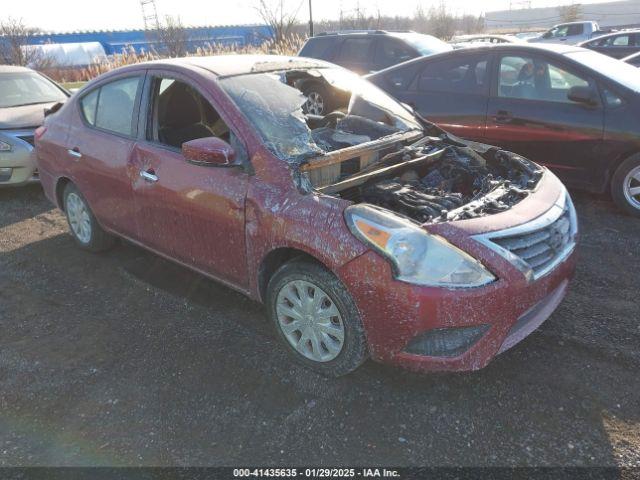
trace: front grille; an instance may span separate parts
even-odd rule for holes
[[[24,136],[20,136],[16,137],[28,143],[32,146],[35,146],[34,137],[33,135],[26,135]]]
[[[578,233],[576,213],[569,196],[566,192],[546,213],[527,223],[501,231],[488,233],[474,236],[476,240],[495,251],[509,261],[517,268],[530,280],[535,280],[545,275],[552,270],[568,256],[575,248]]]
[[[516,235],[492,239],[492,241],[524,261],[533,272],[535,277],[539,276],[555,264],[560,256],[564,254],[568,246],[573,242],[572,225],[569,210],[565,210],[562,215],[549,225],[540,229]]]

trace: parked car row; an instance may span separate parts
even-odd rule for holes
[[[368,76],[369,80],[418,113],[446,130],[466,139],[495,145],[520,154],[552,169],[566,184],[576,188],[601,193],[609,192],[619,207],[632,215],[640,216],[640,123],[635,112],[640,106],[640,78],[630,65],[579,47],[550,44],[528,44],[521,42],[503,42],[495,45],[477,44],[472,48],[456,49],[424,56],[388,68]],[[327,97],[322,84],[310,90],[323,92],[330,110],[340,107],[340,99]]]

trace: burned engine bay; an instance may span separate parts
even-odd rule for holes
[[[507,210],[529,195],[536,186],[543,173],[542,168],[517,155],[494,148],[479,153],[466,146],[453,145],[446,138],[426,137],[411,145],[405,146],[387,154],[378,161],[370,164],[357,174],[349,174],[338,182],[317,189],[321,192],[334,195],[357,203],[363,202],[379,206],[411,218],[419,223],[459,220],[494,214]]]
[[[494,214],[507,210],[530,194],[534,190],[544,171],[541,167],[515,154],[481,144],[471,144],[455,138],[424,119],[420,118],[374,85],[344,69],[312,67],[295,61],[285,70],[280,70],[269,64],[257,69],[253,75],[236,76],[223,80],[222,85],[261,134],[267,147],[279,158],[291,164],[293,178],[300,191],[307,193],[316,192],[342,198],[355,203],[369,203],[395,212],[422,223],[450,221]],[[328,115],[309,114],[309,102],[302,92],[322,91]]]

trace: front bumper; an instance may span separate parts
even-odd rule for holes
[[[498,279],[492,283],[478,288],[452,289],[417,286],[396,280],[389,262],[376,252],[370,251],[346,264],[339,270],[338,275],[348,288],[359,309],[367,336],[371,357],[375,360],[400,366],[417,371],[455,371],[476,370],[484,367],[498,354],[512,347],[535,330],[549,317],[565,296],[569,282],[574,275],[576,259],[575,246],[546,272],[537,276],[525,273],[520,266],[477,239],[479,232],[488,233],[498,231],[492,227],[488,232],[482,227],[500,225],[500,230],[510,226],[506,212],[483,221],[478,219],[456,228],[450,223],[431,229],[481,261]],[[406,351],[414,339],[422,338],[430,332],[486,326],[481,337],[461,353],[454,356],[430,356]],[[521,205],[514,215],[522,214],[523,223],[530,222],[546,211],[565,190],[560,183],[551,177],[540,193],[531,197],[529,205]]]
[[[12,146],[11,150],[7,152],[0,150],[0,187],[11,186],[20,186],[38,181],[36,162],[33,153],[33,130],[17,130],[13,131],[0,131],[0,140]]]

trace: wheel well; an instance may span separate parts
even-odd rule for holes
[[[303,260],[315,263],[325,268],[327,267],[316,258],[304,251],[293,248],[280,248],[270,251],[263,260],[258,271],[258,284],[260,299],[264,301],[266,294],[268,283],[278,269],[283,265],[293,260]]]
[[[59,209],[64,211],[64,200],[63,198],[64,190],[67,184],[71,183],[71,180],[65,177],[61,177],[58,181],[56,185],[55,192],[56,198],[58,205]]]

